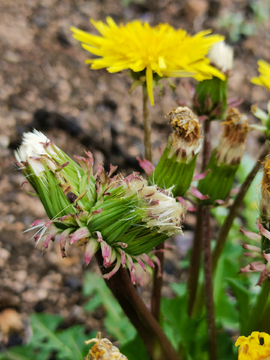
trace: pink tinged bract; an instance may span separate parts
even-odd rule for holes
[[[61,254],[62,258],[65,258],[66,256],[65,250],[66,242],[68,238],[71,231],[71,229],[67,229],[63,231],[60,235],[60,246]]]
[[[108,245],[105,241],[101,241],[103,242],[100,242],[102,252],[103,262],[103,266],[109,266],[114,262],[116,257],[115,254],[115,253],[110,245]]]
[[[257,227],[258,227],[261,234],[267,238],[270,239],[270,233],[269,231],[265,229],[263,225],[258,222],[260,221],[257,221]]]
[[[260,235],[256,233],[251,231],[248,231],[244,230],[241,226],[240,230],[243,234],[252,240],[253,240],[258,243],[260,244],[261,242],[261,237]]]
[[[134,285],[135,283],[135,267],[132,260],[131,256],[127,254],[126,258],[127,262],[127,265],[130,272],[131,281]]]
[[[152,176],[151,175],[155,169],[155,168],[152,163],[147,160],[144,157],[142,161],[139,157],[136,157],[136,158],[138,161],[140,166],[145,172],[148,176]]]
[[[191,195],[195,196],[196,197],[201,200],[205,200],[210,198],[209,195],[205,195],[201,194],[201,192],[196,189],[197,188],[191,186],[189,192],[190,190]]]
[[[160,261],[157,256],[153,256],[152,260],[153,258],[153,260],[156,264],[158,268],[158,273],[157,275],[158,277],[162,277],[161,265]]]
[[[266,254],[263,250],[263,255],[262,256],[268,261],[270,261],[270,254]]]
[[[245,244],[242,244],[242,246],[243,248],[251,251],[256,252],[260,254],[261,253],[261,249],[259,247],[247,244],[243,243]]]
[[[135,258],[140,266],[144,271],[146,271],[146,267],[144,263],[142,261],[139,256],[136,256]],[[136,266],[136,270],[138,267]],[[135,265],[137,264],[133,265],[135,266]]]
[[[203,173],[197,174],[199,175],[194,175],[192,181],[197,181],[202,179],[212,170],[210,169],[209,169]]]
[[[112,271],[102,276],[104,279],[108,279],[109,280],[119,269],[121,265],[121,259],[120,255],[117,255],[117,260],[115,265]]]
[[[142,267],[141,267],[139,263],[136,263],[134,264],[135,268],[135,279],[136,283],[137,283],[141,286],[143,285],[142,282],[143,277],[145,273],[145,272]]]
[[[100,244],[94,239],[90,239],[88,243],[86,244],[84,256],[85,262],[86,267],[90,262],[92,258],[95,254],[96,253],[100,246]]]
[[[120,250],[121,254],[121,263],[124,264],[126,263],[126,255],[124,251],[122,250]]]
[[[47,248],[50,241],[54,239],[54,238],[60,230],[56,228],[55,228],[51,230],[47,236],[43,245],[43,249]]]
[[[86,238],[91,236],[91,234],[88,229],[89,228],[83,227],[79,229],[73,233],[71,238],[70,243],[71,245],[75,243],[77,241],[81,239]]]
[[[154,268],[155,267],[152,261],[146,254],[142,254],[141,256],[140,254],[140,258],[144,260],[151,268]]]
[[[32,230],[34,227],[41,226],[45,225],[45,221],[42,219],[37,219],[39,220],[35,220],[32,224],[31,227],[32,225]]]

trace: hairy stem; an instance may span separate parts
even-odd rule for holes
[[[149,118],[149,108],[148,106],[149,102],[147,90],[146,85],[142,85],[143,97],[143,117],[144,137],[145,157],[146,160],[152,162],[152,155],[151,136],[151,126]]]
[[[211,240],[210,217],[210,209],[207,207],[203,207],[203,233],[204,239],[203,243],[204,255],[204,274],[205,284],[204,289],[205,295],[206,315],[208,332],[209,350],[209,360],[217,360],[217,341],[216,337],[215,316],[214,306],[213,289],[212,268],[211,245]]]
[[[155,267],[153,277],[153,284],[151,300],[151,310],[153,315],[159,323],[160,317],[161,293],[161,292],[163,281],[164,257],[164,243],[157,245],[156,249],[161,251],[156,252],[156,256],[158,259],[160,263],[160,270],[157,264],[155,264]]]
[[[167,338],[156,320],[146,306],[138,294],[132,283],[126,270],[122,267],[108,280],[104,280],[116,298],[118,302],[129,319],[138,332],[144,343],[148,352],[148,353],[152,360],[180,360],[178,355]],[[100,250],[95,254],[103,275],[107,273],[112,269],[103,267],[103,258]]]
[[[194,234],[190,260],[189,270],[187,283],[188,295],[188,315],[191,317],[197,294],[199,274],[201,261],[202,246],[203,238],[202,240],[203,218],[203,208],[200,204],[197,211],[196,226]],[[202,164],[201,171],[203,171],[208,163],[211,155],[210,129],[211,122],[206,120],[204,123],[204,139]]]

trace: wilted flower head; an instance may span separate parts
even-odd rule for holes
[[[176,155],[178,161],[185,159],[187,163],[191,161],[198,153],[202,147],[203,139],[201,135],[200,129],[201,125],[199,123],[197,116],[187,107],[181,107],[181,106],[171,110],[168,114],[170,117],[170,122],[173,128],[173,132],[170,136],[168,141],[171,143],[169,153],[169,157]]]
[[[168,188],[172,187],[172,191],[175,196],[183,196],[187,190],[192,180],[197,156],[202,146],[203,138],[201,135],[199,121],[195,114],[188,107],[178,107],[171,110],[168,114],[170,118],[170,122],[173,128],[173,133],[169,135],[166,147],[156,168],[152,174],[150,180],[152,182],[163,188]]]
[[[131,280],[135,281],[133,260],[137,262],[145,269],[143,261],[153,266],[147,255],[155,246],[174,234],[182,232],[181,227],[185,212],[184,206],[175,200],[171,193],[170,189],[165,190],[153,185],[149,186],[146,180],[135,173],[125,177],[121,175],[111,176],[117,168],[112,166],[108,175],[102,165],[98,166],[97,172],[93,174],[93,157],[90,152],[86,152],[87,158],[75,157],[80,166],[58,148],[41,133],[36,131],[31,134],[25,134],[22,146],[15,154],[20,167],[40,198],[49,217],[49,222],[38,220],[34,222],[32,229],[38,229],[35,235],[36,240],[45,239],[44,245],[45,249],[51,240],[59,238],[62,256],[66,256],[65,252],[66,244],[81,244],[85,249],[85,263],[88,264],[96,252],[101,249],[105,267],[114,265],[114,268],[103,277],[109,278],[122,266],[127,266],[131,273]]]
[[[126,356],[120,353],[119,349],[115,346],[106,338],[101,338],[101,334],[102,333],[98,332],[97,337],[87,341],[85,341],[86,344],[95,343],[89,352],[88,356],[83,359],[88,360],[128,360]]]
[[[230,108],[227,115],[226,119],[222,124],[224,125],[223,132],[216,150],[216,156],[219,164],[224,163],[230,165],[240,163],[242,157],[245,149],[245,145],[246,137],[249,131],[248,119],[244,114],[240,114],[238,110],[234,108]]]
[[[76,28],[71,28],[76,39],[80,41],[85,49],[100,58],[87,61],[93,69],[107,68],[110,73],[113,73],[128,69],[135,73],[139,73],[140,77],[146,77],[147,88],[149,97],[152,105],[154,104],[153,92],[154,82],[163,77],[176,77],[191,76],[198,80],[208,79],[214,76],[225,79],[223,74],[209,64],[209,60],[206,56],[212,45],[224,39],[219,35],[205,36],[212,32],[210,30],[202,31],[193,36],[188,35],[185,30],[181,29],[176,30],[167,23],[152,27],[148,24],[137,20],[130,22],[125,25],[121,24],[118,26],[111,17],[107,17],[107,24],[100,21],[90,20],[102,36],[93,35]]]
[[[239,346],[238,353],[238,360],[270,360],[270,337],[267,333],[254,331],[249,337],[241,336],[236,340],[235,346]]]
[[[226,42],[222,41],[221,42],[214,44],[212,48],[210,50],[208,56],[210,60],[211,64],[218,68],[221,71],[227,75],[228,75],[228,72],[232,69],[233,65],[233,48],[225,43]]]
[[[245,149],[245,141],[249,128],[246,116],[239,113],[237,109],[230,108],[226,119],[222,124],[224,125],[223,132],[219,140],[218,146],[213,151],[209,162],[205,170],[209,171],[207,175],[199,182],[198,189],[202,194],[208,194],[210,198],[203,201],[204,204],[213,205],[215,202],[221,205],[227,199],[232,188],[236,173]]]
[[[259,60],[258,63],[259,68],[258,69],[260,73],[261,74],[257,77],[253,77],[251,80],[251,82],[257,85],[262,86],[269,91],[270,91],[270,64],[263,60]]]

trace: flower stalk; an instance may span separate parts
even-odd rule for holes
[[[151,126],[149,116],[149,106],[148,104],[149,102],[146,84],[145,82],[142,86],[143,107],[143,119],[144,137],[145,157],[145,159],[151,162],[152,162],[152,154],[151,135]]]
[[[105,278],[106,283],[116,298],[125,313],[138,332],[144,343],[151,359],[156,360],[180,360],[178,355],[167,338],[156,320],[146,306],[138,294],[131,282],[127,272],[122,266],[112,279]],[[102,253],[100,251],[95,254],[104,277],[110,270],[105,268],[103,265]]]

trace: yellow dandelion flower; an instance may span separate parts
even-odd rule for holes
[[[236,340],[235,346],[239,346],[238,353],[238,360],[270,360],[270,337],[267,333],[259,332],[253,332],[249,337],[241,336]]]
[[[251,80],[252,83],[262,86],[269,91],[270,91],[270,64],[263,60],[259,60],[258,63],[258,67],[259,65],[258,71],[260,72],[260,76],[258,77],[253,77]]]
[[[193,36],[189,35],[185,30],[181,29],[176,30],[167,23],[161,24],[155,27],[151,27],[148,23],[144,23],[138,20],[130,22],[125,25],[121,24],[118,26],[111,17],[107,17],[107,24],[100,21],[90,20],[101,35],[94,35],[73,27],[71,28],[74,38],[82,43],[82,47],[99,58],[87,60],[87,63],[91,63],[91,69],[97,69],[106,68],[111,73],[129,69],[137,73],[143,71],[146,78],[147,90],[152,105],[154,104],[153,91],[154,81],[159,77],[182,77],[191,76],[198,80],[209,79],[215,76],[225,81],[225,76],[217,69],[210,65],[210,61],[206,56],[208,52],[214,44],[224,40],[223,36],[217,35],[205,36],[212,32],[209,30],[202,31]]]

